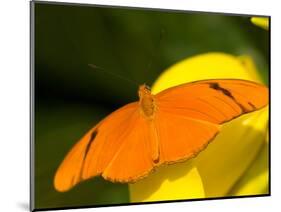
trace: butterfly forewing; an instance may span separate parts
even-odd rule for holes
[[[59,191],[67,191],[82,180],[98,175],[100,175],[118,150],[124,141],[122,136],[130,126],[135,121],[133,114],[135,114],[138,108],[138,103],[130,103],[109,115],[96,126],[85,134],[69,152],[57,170],[54,181],[55,188]]]
[[[205,80],[176,86],[165,90],[156,95],[158,107],[164,111],[196,119],[208,121],[208,122],[220,124],[230,120],[242,114],[257,110],[268,104],[268,90],[265,86],[252,82],[244,80]]]

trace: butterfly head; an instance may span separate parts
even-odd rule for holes
[[[145,84],[143,84],[139,86],[139,90],[138,91],[139,97],[140,99],[146,96],[151,96],[151,91],[150,87]]]

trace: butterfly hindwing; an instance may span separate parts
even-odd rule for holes
[[[120,148],[102,174],[104,178],[114,182],[133,182],[147,175],[152,169],[154,165],[153,162],[153,155],[155,150],[158,151],[158,149],[154,146],[158,144],[153,141],[158,138],[153,138],[153,133],[150,128],[151,124],[152,124],[150,120],[147,120],[139,114],[136,118],[136,122],[132,125],[131,129],[127,132],[123,138],[124,142]]]
[[[205,121],[182,116],[164,111],[159,110],[155,118],[155,126],[157,130],[159,138],[160,160],[160,163],[172,163],[189,159],[197,155],[200,151],[204,149],[210,141],[219,131],[219,125],[215,124]]]

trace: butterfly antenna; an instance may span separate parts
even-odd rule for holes
[[[111,75],[120,78],[118,79],[126,80],[126,81],[131,83],[138,88],[140,84],[141,83],[137,83],[137,82],[132,80],[125,77],[112,72],[108,71],[103,68],[100,67],[93,64],[88,64],[89,66],[95,70],[97,70]]]

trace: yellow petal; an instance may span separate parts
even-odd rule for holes
[[[267,122],[267,109],[264,109],[265,112],[259,111],[245,115],[225,125],[217,138],[195,159],[191,162],[185,162],[180,165],[163,166],[153,174],[144,179],[129,186],[132,202],[174,199],[187,199],[220,196],[226,195],[250,164],[256,156],[262,144],[261,134],[263,134]],[[186,59],[174,65],[163,73],[156,81],[151,90],[154,94],[173,86],[184,83],[204,79],[215,79],[224,78],[243,79],[261,82],[261,80],[250,57],[246,56],[238,57],[222,53],[208,53]],[[260,123],[260,127],[256,127],[256,123]],[[185,169],[185,164],[190,168]],[[204,193],[202,190],[203,183]],[[168,179],[174,179],[173,181]]]
[[[237,57],[242,64],[243,64],[244,68],[249,76],[250,76],[251,79],[249,80],[256,81],[261,83],[263,82],[259,74],[258,74],[256,66],[254,62],[250,56],[248,55],[242,55]]]
[[[265,17],[252,17],[251,20],[252,23],[264,29],[268,30],[269,28],[269,18]]]
[[[266,143],[270,142],[269,141],[269,129],[267,128],[266,138],[265,139]]]
[[[161,74],[157,79],[152,88],[152,92],[155,94],[161,91],[170,87],[188,82],[205,79],[216,79],[225,78],[242,79],[254,81],[261,82],[261,79],[256,70],[253,62],[249,56],[236,57],[228,54],[222,53],[206,53],[186,59],[172,66]]]
[[[228,123],[223,125],[221,133],[216,138],[209,146],[206,150],[201,153],[194,161],[195,165],[199,171],[204,187],[205,192],[207,197],[218,197],[225,196],[245,172],[256,157],[261,147],[264,143],[264,140],[266,133],[268,118],[268,107],[267,107],[259,111],[244,115]],[[253,190],[252,194],[255,194]]]
[[[228,195],[231,196],[252,195],[255,194],[268,194],[268,180],[269,175],[268,168],[268,143],[264,143],[261,148],[255,160],[247,170],[244,174],[242,178],[237,182],[229,193]]]
[[[266,131],[265,140],[257,156],[248,169],[234,186],[229,193],[229,196],[251,195],[254,194],[268,194],[269,190],[268,186],[269,174],[269,166],[268,168],[269,163],[268,158],[269,158],[268,154],[269,154],[268,150],[269,134],[269,128],[267,127]]]
[[[199,198],[205,196],[202,182],[196,167],[193,166],[192,161],[170,165],[160,167],[148,177],[140,181],[129,186],[130,196],[131,202],[155,201],[164,200],[169,200],[186,199],[187,195],[190,198]],[[174,172],[176,174],[170,174]]]

